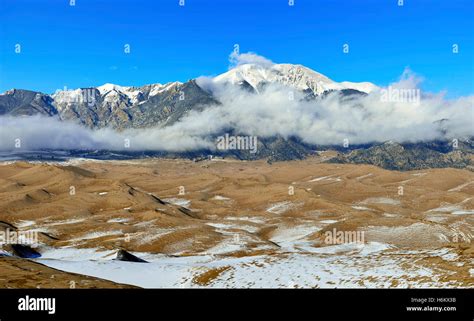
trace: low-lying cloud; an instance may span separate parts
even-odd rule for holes
[[[0,117],[0,150],[12,150],[16,148],[23,150],[54,149],[61,150],[75,149],[84,150],[144,150],[183,151],[214,148],[214,144],[200,135],[202,131],[196,132],[190,127],[185,131],[181,130],[184,124],[178,123],[172,127],[137,129],[130,129],[119,132],[109,128],[93,130],[70,121],[62,121],[57,118],[36,115],[27,117]]]
[[[291,89],[275,86],[266,89],[265,94],[257,95],[248,93],[243,95],[241,90],[228,89],[221,91],[216,90],[217,96],[223,105],[205,110],[201,116],[213,121],[216,129],[229,127],[236,128],[242,133],[264,137],[280,135],[286,138],[294,136],[308,143],[325,145],[342,144],[344,139],[348,139],[351,144],[359,144],[392,140],[400,142],[415,142],[446,138],[459,138],[473,135],[473,109],[474,97],[465,97],[454,100],[447,100],[440,94],[420,93],[418,102],[391,97],[384,99],[385,89],[373,92],[365,96],[356,96],[341,98],[338,93],[329,94],[326,98],[306,101],[303,93],[294,92],[289,96]],[[418,90],[419,79],[412,75],[404,75],[400,83],[391,84],[391,91],[402,90]],[[288,98],[293,95],[293,100]]]

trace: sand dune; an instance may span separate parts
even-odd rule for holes
[[[406,172],[389,171],[366,165],[322,164],[317,157],[300,161],[280,162],[270,165],[263,161],[194,162],[183,160],[156,160],[82,162],[75,164],[39,164],[16,162],[0,166],[0,220],[17,226],[19,230],[42,232],[38,252],[68,247],[114,251],[122,248],[135,253],[180,256],[196,256],[212,254],[221,257],[251,257],[257,255],[277,257],[287,251],[311,252],[334,245],[325,243],[325,233],[332,230],[365,232],[365,243],[379,243],[402,250],[430,251],[447,248],[458,256],[455,262],[436,261],[417,262],[424,267],[435,265],[439,277],[454,279],[457,286],[472,286],[469,269],[473,262],[473,246],[474,172],[456,169],[434,169]],[[215,276],[230,273],[231,268],[223,268]],[[205,284],[212,285],[212,281],[206,280]]]

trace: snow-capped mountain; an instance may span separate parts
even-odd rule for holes
[[[352,89],[357,94],[368,93],[379,88],[371,83],[335,82],[324,75],[301,65],[281,64],[260,65],[256,64],[243,64],[211,79],[212,88],[208,88],[196,80],[191,80],[184,83],[178,82],[172,82],[164,84],[157,83],[138,87],[120,85],[108,83],[97,87],[83,88],[71,90],[60,90],[51,95],[25,90],[10,90],[0,96],[0,114],[21,115],[44,114],[50,116],[55,115],[64,120],[73,120],[91,128],[111,127],[117,129],[150,127],[159,125],[165,126],[175,122],[192,110],[196,110],[220,103],[213,90],[217,87],[225,90],[230,86],[237,89],[249,89],[257,95],[265,95],[265,88],[272,84],[303,92],[310,98],[322,95],[330,91],[340,91],[344,94],[344,89]]]
[[[377,89],[377,86],[369,82],[364,82],[356,83],[347,81],[338,83],[330,79],[326,76],[301,65],[285,64],[262,65],[256,64],[242,64],[214,78],[213,82],[218,85],[237,85],[247,84],[251,86],[256,92],[260,92],[263,87],[268,84],[279,84],[302,91],[311,91],[314,95],[319,95],[326,91],[335,90],[352,89],[367,93]]]
[[[106,84],[96,87],[59,91],[52,95],[52,104],[58,112],[60,118],[64,120],[75,120],[91,128],[110,127],[121,130],[127,128],[139,128],[170,124],[181,118],[184,114],[200,105],[210,105],[218,103],[210,94],[199,87],[193,79],[185,83],[175,82],[164,84],[154,84],[137,87],[130,87],[111,84]],[[186,97],[186,99],[179,98]]]
[[[254,64],[244,64],[236,67],[224,73],[217,76],[212,79],[213,84],[219,86],[249,86],[257,93],[262,94],[266,85],[273,84],[277,84],[316,95],[320,95],[328,91],[348,89],[352,89],[365,93],[369,93],[379,88],[371,82],[336,82],[324,75],[301,65],[285,64],[262,65]],[[123,101],[130,106],[136,105],[142,103],[152,97],[173,90],[184,84],[180,82],[171,82],[164,84],[157,83],[140,87],[124,86],[109,83],[96,87],[103,101],[113,105],[119,101]],[[91,90],[91,88],[86,89],[66,90],[57,92],[52,96],[56,104],[60,109],[70,103],[75,103],[86,94],[83,90]]]

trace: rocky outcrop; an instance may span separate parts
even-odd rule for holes
[[[116,260],[121,261],[131,262],[142,263],[148,263],[148,262],[128,252],[123,249],[120,249],[117,253]]]
[[[410,144],[404,145],[392,142],[386,142],[386,143],[373,146],[366,149],[360,149],[354,150],[348,153],[340,153],[334,158],[328,161],[332,163],[341,163],[366,164],[375,165],[386,169],[397,170],[413,170],[429,168],[441,168],[445,167],[460,168],[468,168],[472,170],[474,165],[474,154],[468,148],[458,149],[451,149],[451,151],[442,152],[437,150],[435,146],[428,144]]]
[[[53,116],[58,114],[57,110],[53,105],[53,99],[48,95],[38,92],[27,90],[13,89],[0,96],[0,115],[21,116],[29,116],[39,114],[49,116]]]

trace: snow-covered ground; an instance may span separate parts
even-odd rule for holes
[[[317,248],[309,246],[303,247],[297,252],[284,252],[274,255],[266,255],[235,257],[210,254],[191,256],[173,257],[157,254],[133,253],[151,263],[133,263],[113,260],[114,255],[113,251],[97,251],[93,249],[76,249],[70,248],[54,249],[44,252],[42,258],[35,260],[51,267],[65,271],[79,273],[146,288],[174,288],[201,287],[234,288],[284,288],[293,287],[316,288],[336,288],[423,287],[458,286],[454,281],[441,281],[440,274],[417,261],[426,256],[439,257],[446,261],[454,260],[456,255],[447,249],[435,250],[419,250],[405,251],[391,247],[383,243],[372,242],[364,245],[352,243]],[[221,271],[205,284],[196,282],[197,278],[208,271]]]

